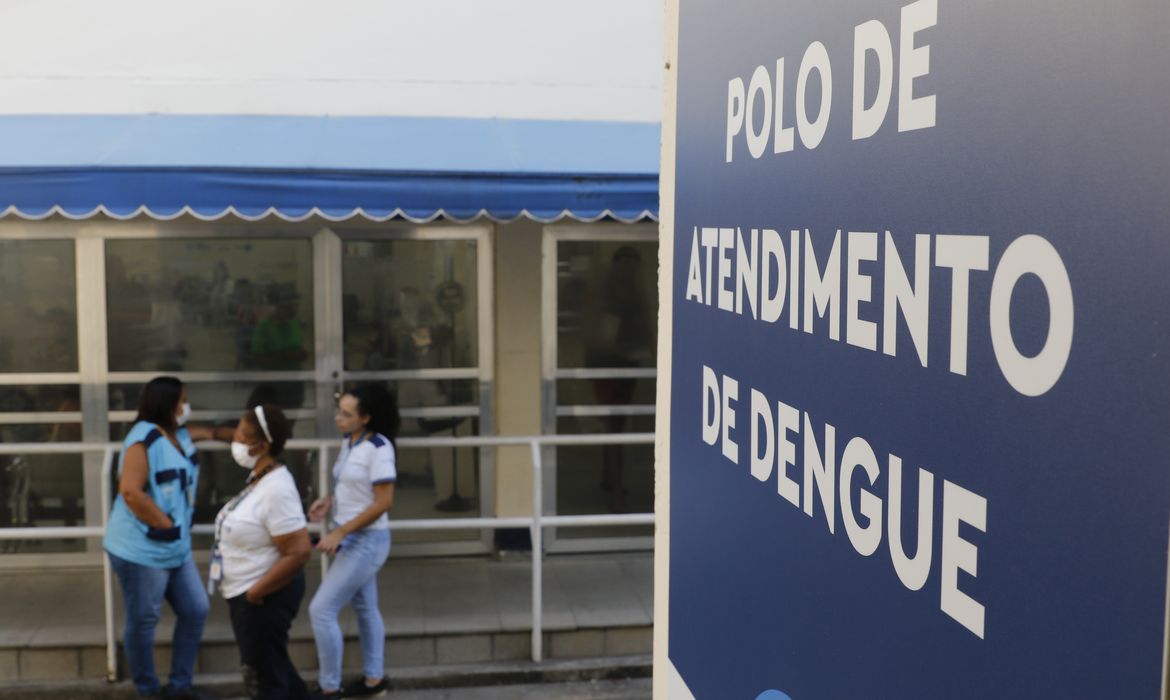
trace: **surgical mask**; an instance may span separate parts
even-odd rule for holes
[[[232,441],[231,450],[232,456],[238,465],[244,468],[251,469],[255,466],[260,456],[259,454],[253,455],[249,454],[249,447],[246,443]]]
[[[176,417],[176,425],[182,427],[187,423],[191,415],[192,410],[189,402],[184,402],[181,407],[181,411]]]

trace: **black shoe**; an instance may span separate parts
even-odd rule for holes
[[[311,700],[335,700],[344,697],[343,691],[340,689],[326,693],[317,685],[312,688],[309,696]]]
[[[386,693],[388,689],[388,678],[383,676],[376,685],[372,686],[367,685],[364,677],[356,679],[355,681],[345,686],[342,692],[344,698],[367,697],[380,697]]]

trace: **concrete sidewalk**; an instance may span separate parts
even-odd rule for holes
[[[390,697],[429,699],[458,698],[479,698],[486,700],[521,698],[573,699],[598,697],[613,700],[640,700],[648,697],[652,664],[650,655],[548,661],[537,664],[532,662],[503,662],[390,669]],[[1,686],[5,700],[132,700],[137,696],[129,680],[112,684],[99,680],[12,683]],[[240,673],[202,675],[196,675],[196,684],[202,691],[227,700],[244,700],[244,691]]]
[[[379,577],[380,602],[387,628],[387,663],[390,668],[530,659],[531,560],[515,556],[504,559],[470,558],[391,560]],[[5,682],[104,678],[105,672],[103,605],[100,569],[28,573],[2,572],[0,581],[0,688]],[[591,657],[649,653],[651,648],[653,603],[653,560],[651,552],[595,555],[559,555],[545,559],[544,619],[546,658]],[[213,602],[197,667],[199,673],[230,673],[239,666],[226,605],[219,599]],[[315,677],[316,656],[307,617],[308,596],[291,632],[290,654],[309,677]],[[164,617],[158,628],[156,655],[160,670],[169,666],[169,637],[174,618],[164,605]],[[348,610],[341,617],[347,639],[346,662],[357,663],[356,622]],[[317,588],[320,570],[315,561],[307,570],[309,595]],[[122,625],[119,599],[116,626],[119,639]]]

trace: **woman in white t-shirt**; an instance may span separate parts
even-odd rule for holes
[[[288,632],[305,593],[303,568],[312,553],[301,499],[291,473],[277,460],[289,436],[291,426],[279,407],[268,403],[244,414],[237,427],[232,441],[232,455],[237,464],[250,470],[245,489],[225,505],[217,516],[209,582],[209,593],[218,586],[227,602],[249,693],[254,698],[300,699],[312,697],[287,654]]]
[[[394,438],[398,431],[399,415],[395,399],[383,384],[364,384],[341,396],[334,424],[345,436],[339,457],[332,470],[333,486],[331,498],[318,499],[310,508],[309,515],[315,522],[329,515],[333,529],[317,545],[318,550],[335,557],[310,605],[310,617],[318,652],[320,697],[373,697],[386,692],[384,657],[385,629],[377,601],[377,573],[388,558],[391,540],[388,512],[393,503],[396,475]],[[343,642],[338,616],[344,606],[351,605],[357,617],[363,660],[363,677],[341,689]]]

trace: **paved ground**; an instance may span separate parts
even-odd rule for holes
[[[651,700],[651,678],[629,680],[513,685],[406,691],[396,691],[383,696],[387,700]]]
[[[524,558],[393,559],[379,576],[379,597],[389,636],[453,633],[485,633],[528,630],[531,624],[531,562]],[[652,625],[653,603],[653,554],[641,553],[549,556],[545,563],[544,622],[545,630]],[[0,572],[0,647],[44,647],[104,643],[103,602],[100,568],[81,571]],[[226,605],[216,600],[205,630],[205,639],[232,640]],[[302,609],[291,630],[292,639],[312,639],[307,616]],[[167,640],[173,627],[173,616],[166,605],[156,632],[157,641]],[[315,591],[320,570],[315,561],[307,570],[308,591]],[[348,613],[341,616],[344,633],[356,635],[356,621]],[[121,595],[114,594],[119,608]]]
[[[651,679],[634,679],[632,680],[502,686],[411,691],[400,691],[386,696],[388,700],[649,700],[651,696]]]

